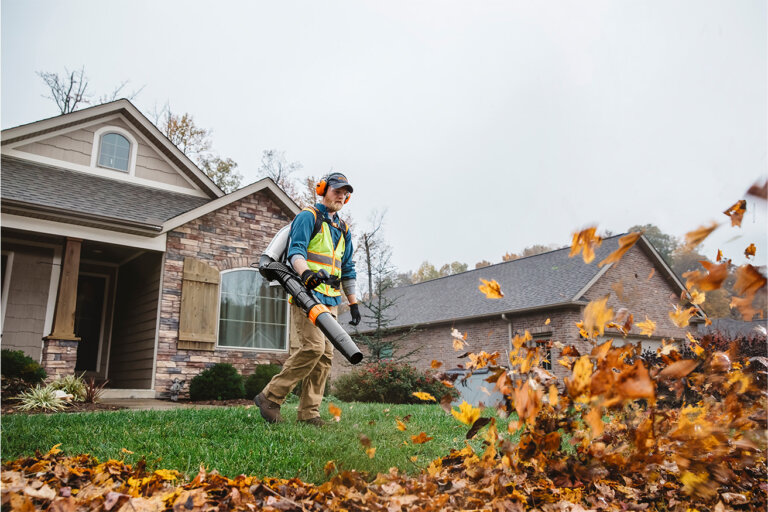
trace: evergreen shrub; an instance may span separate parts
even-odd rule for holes
[[[254,372],[245,379],[245,398],[253,398],[261,392],[273,377],[281,371],[281,366],[274,364],[260,364],[255,367]]]
[[[0,352],[0,373],[3,377],[11,379],[20,379],[31,385],[41,383],[47,377],[47,373],[41,365],[19,350],[2,349]]]
[[[208,400],[219,400],[238,399],[244,397],[244,389],[243,378],[231,364],[227,363],[217,363],[191,379],[189,389],[191,401]]]
[[[444,385],[429,372],[422,371],[407,363],[381,361],[366,364],[345,375],[339,377],[334,381],[333,393],[338,399],[348,402],[354,401],[398,404],[419,403],[425,403],[412,394],[419,391],[429,393],[439,401],[444,395],[449,394],[454,398],[458,396],[457,391]]]

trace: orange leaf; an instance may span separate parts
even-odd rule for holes
[[[762,312],[753,306],[754,295],[749,295],[751,296],[743,297],[733,296],[731,300],[730,309],[737,308],[744,321],[752,321],[756,315],[758,315]]]
[[[719,289],[722,285],[723,281],[727,278],[729,260],[725,260],[723,263],[717,264],[706,261],[700,261],[701,265],[707,270],[707,273],[697,270],[684,273],[682,277],[686,279],[686,288],[690,289],[695,287],[704,292]]]
[[[756,246],[752,242],[745,250],[745,255],[748,259],[750,257],[754,257],[756,253]]]
[[[735,273],[736,277],[736,281],[734,284],[734,290],[743,296],[754,296],[758,290],[765,286],[767,281],[765,276],[761,274],[759,270],[750,264],[746,264],[739,267]]]
[[[431,363],[431,367],[434,369],[440,368],[441,367],[443,363],[439,361],[435,360],[432,360]]]
[[[596,233],[596,227],[590,227],[573,234],[571,249],[568,257],[573,257],[581,253],[584,261],[587,264],[591,263],[595,257],[594,249],[602,244],[602,239]]]
[[[491,299],[498,299],[503,298],[504,295],[501,290],[499,283],[494,280],[488,281],[484,279],[480,279],[484,284],[479,286],[478,288],[481,292],[485,294],[486,298]]]
[[[655,388],[647,369],[638,359],[633,366],[626,369],[620,373],[617,379],[616,391],[624,398],[633,399],[653,399],[655,396]]]
[[[412,394],[421,400],[426,401],[436,401],[435,397],[430,394],[426,392],[413,392]]]
[[[545,325],[549,325],[551,321],[550,317],[549,319],[548,317],[545,322]]]
[[[658,375],[663,378],[675,379],[687,376],[690,373],[698,366],[699,362],[694,360],[678,360],[665,367]]]
[[[693,289],[690,293],[690,302],[695,305],[699,305],[705,302],[706,298],[706,294]]]
[[[330,403],[329,406],[329,413],[333,416],[335,421],[339,422],[340,421],[340,417],[342,412],[341,409],[332,403]]]
[[[612,320],[614,315],[613,310],[606,306],[609,297],[607,294],[605,297],[590,302],[586,307],[584,313],[583,329],[588,333],[588,337],[592,337],[597,333],[603,335],[606,324]]]
[[[730,217],[731,221],[731,226],[736,226],[740,227],[742,222],[743,216],[746,211],[746,200],[740,200],[723,212],[725,215]]]
[[[430,437],[425,434],[425,432],[421,432],[417,435],[415,435],[411,436],[411,439],[414,444],[423,444],[433,439],[433,437]]]
[[[553,383],[549,388],[548,394],[549,402],[552,407],[556,407],[558,403],[559,399],[559,396],[557,388]]]
[[[714,221],[708,226],[702,226],[692,231],[686,233],[684,246],[687,250],[691,250],[701,243],[720,225]]]
[[[403,431],[405,431],[407,428],[405,424],[399,419],[396,419],[396,422],[398,430]]]
[[[603,433],[604,429],[604,423],[602,417],[601,410],[602,408],[598,406],[593,406],[590,410],[584,417],[585,422],[588,424],[592,431],[592,437],[598,437]]]
[[[721,250],[719,248],[717,253],[716,260],[718,262],[719,262],[723,259],[723,255]]]
[[[624,254],[634,245],[643,233],[642,231],[638,232],[633,232],[624,236],[619,239],[619,248],[612,253],[598,264],[598,268],[606,264],[619,261]]]

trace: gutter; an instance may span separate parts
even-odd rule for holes
[[[60,208],[44,206],[11,199],[2,199],[2,212],[26,216],[43,218],[59,222],[64,221],[81,221],[70,223],[89,225],[94,227],[107,228],[147,236],[156,236],[162,232],[162,225],[153,224],[119,218],[60,209]]]

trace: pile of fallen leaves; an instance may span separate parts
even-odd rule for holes
[[[483,442],[476,452],[470,444],[432,462],[426,470],[414,477],[401,474],[396,467],[375,477],[351,471],[338,472],[331,461],[325,466],[330,480],[317,486],[294,479],[259,479],[242,475],[232,479],[203,469],[189,482],[173,470],[147,471],[143,461],[134,467],[112,460],[102,463],[87,455],[64,457],[56,447],[46,454],[4,463],[2,474],[2,504],[4,509],[69,511],[82,510],[134,511],[151,510],[423,510],[573,511],[586,510],[765,510],[768,505],[766,446],[768,395],[757,383],[766,373],[768,357],[742,357],[736,341],[725,351],[720,340],[687,334],[688,351],[679,340],[663,340],[652,365],[643,360],[641,343],[629,344],[621,339],[635,329],[650,337],[657,325],[651,318],[634,324],[631,311],[612,311],[606,297],[590,302],[577,326],[584,341],[579,347],[553,342],[568,375],[561,382],[542,365],[548,352],[527,333],[514,337],[507,361],[498,353],[466,353],[468,371],[489,368],[487,382],[505,396],[497,415],[517,417],[502,429],[493,417],[482,417],[482,408],[465,403],[452,409],[449,394],[438,402],[468,428],[467,439],[479,436]],[[731,304],[751,320],[755,295],[766,287],[766,277],[749,263],[735,269],[718,253],[718,262],[685,275],[687,289],[668,316],[681,329],[697,314],[707,291],[717,289],[732,271],[740,296]],[[573,235],[572,256],[581,252],[587,264],[594,258],[594,247],[600,243],[593,227]],[[620,239],[619,249],[599,264],[614,264],[641,238],[635,232]],[[479,290],[491,299],[503,296],[499,282],[484,280]],[[742,200],[725,212],[735,225],[747,208]],[[716,224],[687,235],[691,244],[699,243],[716,228]],[[463,350],[468,335],[452,330],[454,349]],[[361,436],[361,447],[374,458],[376,440]],[[429,442],[432,438],[424,432],[410,438],[414,444]],[[416,392],[415,396],[426,401],[439,401],[426,392]],[[340,422],[341,410],[331,404],[328,412]],[[660,395],[672,395],[676,400],[662,405]],[[616,332],[616,339],[603,340],[607,332]],[[443,383],[450,387],[454,383],[444,374]],[[397,419],[397,429],[406,430],[404,422]],[[756,191],[764,198],[768,185]],[[755,255],[751,245],[746,255]]]

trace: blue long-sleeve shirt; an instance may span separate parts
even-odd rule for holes
[[[347,289],[347,282],[353,286],[356,278],[355,263],[353,257],[354,248],[351,235],[348,230],[345,234],[339,227],[333,226],[339,222],[338,213],[330,217],[327,209],[322,203],[317,203],[315,207],[323,217],[324,221],[328,223],[332,237],[334,248],[338,244],[341,236],[345,236],[345,249],[341,266],[341,279],[344,284],[345,293],[351,293]],[[314,215],[308,211],[301,211],[292,222],[290,234],[290,243],[288,249],[287,258],[290,263],[293,257],[298,255],[307,260],[307,249],[312,236],[315,222]],[[329,306],[338,306],[341,302],[341,297],[329,297],[323,294],[313,291],[316,298],[322,303]]]

